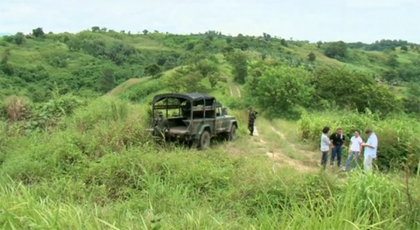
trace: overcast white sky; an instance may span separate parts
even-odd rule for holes
[[[383,38],[390,39],[401,39],[413,42],[420,43],[420,0],[267,0],[119,0],[115,1],[83,0],[0,0],[0,33],[15,33],[19,31],[29,33],[33,28],[42,27],[45,32],[78,32],[96,25],[118,31],[125,30],[135,33],[144,29],[166,32],[187,34],[212,30],[222,31],[222,33],[236,35],[240,33],[251,35],[260,35],[264,32],[280,37],[314,41],[331,41],[340,40],[352,42],[361,41],[370,43]]]

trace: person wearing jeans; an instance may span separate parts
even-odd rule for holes
[[[341,168],[342,150],[344,146],[345,137],[343,133],[341,128],[338,128],[336,132],[330,136],[331,141],[332,139],[333,146],[331,158],[331,166],[335,165],[334,164],[335,158],[337,155],[337,166]]]
[[[328,136],[328,135],[330,128],[328,127],[324,127],[322,132],[320,145],[320,149],[322,153],[321,164],[325,169],[327,162],[328,158],[328,154],[330,147],[331,142]]]
[[[355,134],[351,139],[350,142],[349,150],[349,154],[347,159],[345,171],[348,171],[353,160],[354,158],[355,160],[355,164],[353,168],[353,170],[357,167],[358,163],[357,163],[360,158],[361,144],[363,143],[363,139],[360,136],[360,131],[356,129]]]
[[[372,130],[368,129],[365,133],[368,135],[368,139],[366,143],[362,143],[362,146],[364,146],[364,168],[366,172],[370,172],[372,170],[372,166],[373,158],[374,160],[377,156],[378,140],[378,139],[376,135]]]

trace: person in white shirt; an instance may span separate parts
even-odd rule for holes
[[[372,162],[374,158],[375,160],[377,156],[378,140],[378,139],[376,135],[372,130],[368,129],[365,133],[367,134],[368,138],[367,142],[366,143],[362,143],[362,145],[364,148],[364,168],[366,172],[370,172],[372,169]]]
[[[330,128],[328,127],[324,127],[322,131],[320,146],[320,149],[322,153],[321,164],[325,169],[328,159],[328,153],[330,149],[330,146],[331,142],[329,137],[328,134],[330,130]]]
[[[363,143],[363,140],[360,135],[360,131],[356,129],[355,134],[351,139],[350,142],[349,150],[349,154],[347,159],[345,171],[348,171],[350,167],[353,160],[354,159],[355,159],[355,163],[353,169],[351,170],[353,170],[357,167],[359,159],[360,159],[361,144]]]

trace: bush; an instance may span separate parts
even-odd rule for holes
[[[304,113],[299,123],[299,131],[302,139],[310,141],[314,146],[318,146],[322,128],[327,125],[333,130],[339,127],[343,129],[349,139],[354,131],[359,128],[363,133],[367,128],[371,128],[377,135],[379,140],[378,153],[378,158],[377,163],[381,170],[389,170],[395,168],[403,168],[404,165],[407,165],[413,169],[419,164],[420,156],[420,148],[418,144],[420,141],[420,128],[416,120],[404,116],[394,117],[390,117],[383,119],[367,110],[366,114],[360,114],[350,111],[342,111],[328,114],[326,113]]]
[[[295,68],[285,65],[278,67],[270,67],[265,69],[261,76],[254,76],[247,79],[246,87],[249,99],[253,101],[259,106],[264,108],[268,115],[275,116],[282,116],[290,118],[298,117],[300,113],[300,106],[309,106],[313,97],[314,89],[310,84],[311,77],[310,73],[302,68]]]
[[[316,92],[313,98],[313,103],[311,107],[318,109],[322,101],[329,101],[333,102],[342,109],[348,108],[353,109],[357,109],[362,112],[367,108],[374,112],[379,112],[386,115],[390,113],[402,111],[402,104],[390,90],[376,83],[372,77],[367,75],[346,69],[328,68],[323,67],[317,69],[312,80],[312,84],[315,86]]]
[[[60,96],[50,100],[48,102],[35,105],[31,113],[31,117],[26,126],[27,131],[33,131],[55,126],[64,116],[72,114],[74,110],[80,106],[84,105],[85,101],[79,98],[72,95],[63,95],[65,96]]]
[[[31,104],[30,100],[28,98],[14,95],[9,97],[8,97],[5,104],[7,117],[9,121],[14,122],[24,120],[28,118],[30,114],[30,110]]]
[[[224,107],[228,108],[232,110],[243,110],[247,111],[249,106],[250,106],[249,102],[240,98],[230,97],[229,97],[225,99],[224,100],[226,104]]]
[[[347,53],[348,53],[347,49],[347,45],[343,41],[339,41],[337,42],[329,43],[324,53],[327,57],[339,59],[343,59],[347,57]]]

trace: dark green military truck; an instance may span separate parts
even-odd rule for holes
[[[210,147],[210,140],[214,137],[222,137],[229,141],[236,139],[237,135],[238,123],[235,117],[227,114],[227,110],[217,101],[215,97],[206,94],[194,93],[169,93],[156,95],[153,99],[152,104],[152,126],[149,130],[156,136],[161,137],[168,141],[179,141],[186,142],[201,149],[205,149]]]

